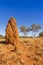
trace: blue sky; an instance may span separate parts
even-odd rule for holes
[[[15,17],[17,22],[18,27],[19,29],[21,25],[23,25],[27,26],[27,27],[32,25],[33,23],[38,24],[40,24],[42,26],[42,30],[40,31],[43,31],[43,0],[0,0],[0,34],[5,35],[5,32],[6,26],[10,17],[13,17],[11,16]]]

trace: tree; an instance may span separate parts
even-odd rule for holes
[[[40,34],[39,32],[39,36],[43,37],[43,32],[41,32]]]
[[[35,36],[36,35],[32,33],[36,33],[41,29],[41,26],[36,24],[32,24],[31,27],[32,34],[34,38]]]
[[[29,27],[27,28],[26,29],[26,37],[29,31],[30,31],[30,27]]]
[[[1,35],[0,34],[0,39],[5,39],[5,36]]]
[[[27,36],[28,31],[29,33],[30,28],[28,27],[27,29],[25,26],[21,26],[20,29],[20,31],[25,35],[23,36]]]
[[[25,34],[26,28],[25,26],[21,26],[20,29],[20,33],[21,31],[24,35],[25,37],[26,32]]]

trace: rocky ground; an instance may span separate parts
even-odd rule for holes
[[[43,38],[35,38],[37,39],[27,38],[28,39],[24,38],[20,38],[20,41],[22,48],[19,46],[17,46],[21,48],[20,49],[19,51],[15,51],[14,48],[14,46],[10,44],[7,44],[7,46],[4,42],[0,42],[0,65],[43,65]]]

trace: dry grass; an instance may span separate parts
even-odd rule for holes
[[[10,44],[6,45],[1,43],[1,41],[6,41],[4,39],[0,39],[0,65],[43,65],[43,38],[42,37],[38,38],[35,38],[34,40],[31,38],[20,38],[20,41],[22,48],[19,46],[17,46],[21,48],[21,50],[14,52],[16,51],[11,51],[14,50],[14,46],[13,46]]]

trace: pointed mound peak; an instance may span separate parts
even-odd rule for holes
[[[8,22],[14,22],[15,21],[16,23],[16,19],[13,17],[11,17]]]

